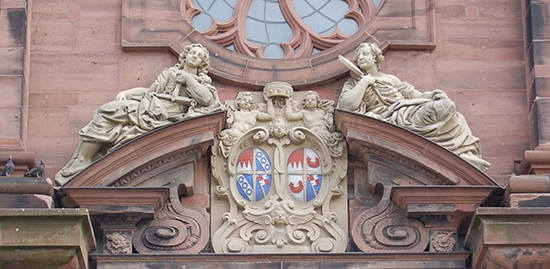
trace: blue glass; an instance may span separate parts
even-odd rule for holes
[[[211,27],[214,18],[221,23],[228,22],[232,18],[234,11],[235,6],[238,0],[193,0],[195,6],[201,10],[202,12],[194,17],[192,20],[192,24],[194,28],[200,31],[204,31]]]
[[[278,0],[252,0],[248,11],[245,25],[246,37],[250,43],[257,46],[261,45],[265,45],[265,49],[264,54],[266,58],[280,59],[284,57],[284,51],[279,43],[288,42],[292,38],[293,32],[282,12]],[[292,3],[298,15],[310,29],[320,34],[325,35],[331,34],[337,29],[345,35],[350,36],[354,34],[358,31],[358,23],[353,19],[344,17],[349,10],[349,4],[344,0],[292,0]],[[205,31],[211,27],[214,19],[221,23],[228,22],[233,16],[236,4],[240,0],[193,0],[195,6],[203,11],[192,19],[192,24],[198,31]],[[371,0],[375,7],[379,7],[383,1],[381,0]],[[235,51],[234,45],[226,47],[230,50]],[[320,51],[315,47],[313,53],[317,53]]]
[[[287,42],[292,38],[293,32],[281,10],[278,0],[253,0],[247,13],[246,26],[245,25],[247,39],[251,44],[258,45],[265,45],[266,47],[264,51],[265,58],[278,59],[282,59],[284,56],[284,51],[280,44],[280,43]]]

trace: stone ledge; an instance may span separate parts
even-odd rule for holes
[[[136,268],[140,267],[171,268],[179,267],[183,263],[189,268],[308,268],[467,268],[466,261],[470,256],[470,252],[437,253],[423,252],[412,252],[410,253],[394,253],[390,254],[382,253],[377,254],[359,253],[321,254],[282,253],[270,254],[213,254],[207,253],[192,255],[106,255],[91,254],[91,258],[104,268]]]
[[[471,225],[466,236],[465,247],[472,250],[473,254],[471,268],[479,268],[483,265],[489,268],[531,268],[534,263],[541,268],[550,268],[550,233],[547,231],[550,224],[550,207],[541,208],[524,207],[522,208],[478,208]]]
[[[88,211],[84,209],[1,209],[0,214],[0,268],[26,268],[49,267],[56,268],[64,265],[68,268],[88,268],[88,252],[96,248],[96,244]]]

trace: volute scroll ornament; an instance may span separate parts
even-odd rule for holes
[[[347,215],[346,190],[347,152],[343,139],[329,144],[327,138],[342,136],[334,131],[332,119],[333,103],[321,99],[316,92],[294,92],[289,84],[281,82],[267,84],[263,93],[240,92],[234,103],[228,102],[227,128],[219,134],[212,152],[212,248],[217,253],[281,252],[345,252],[347,245]]]
[[[406,218],[397,206],[390,200],[389,196],[382,199],[378,205],[360,214],[352,225],[351,231],[353,240],[356,246],[362,251],[366,253],[397,252],[423,252],[428,245],[429,241],[428,233],[423,223],[415,219]]]
[[[157,211],[154,219],[145,220],[139,223],[136,228],[133,239],[133,245],[138,252],[144,254],[174,254],[197,253],[204,249],[207,243],[208,235],[208,231],[204,229],[207,225],[207,220],[199,213],[193,210],[185,208],[175,199],[168,203]]]

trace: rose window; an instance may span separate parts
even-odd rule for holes
[[[243,54],[255,57],[276,59],[291,58],[306,56],[328,49],[344,41],[368,23],[373,16],[377,8],[382,5],[383,0],[174,0],[187,21],[197,30],[206,37],[230,50]]]

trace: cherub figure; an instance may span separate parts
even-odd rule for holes
[[[285,115],[288,121],[294,121],[303,120],[305,127],[320,135],[329,135],[331,131],[334,131],[334,127],[332,122],[333,106],[334,101],[329,101],[323,102],[317,92],[313,91],[308,91],[303,98],[301,105],[302,110],[297,112],[293,112],[290,98],[286,99],[285,111]]]
[[[240,92],[237,97],[235,101],[235,110],[230,109],[228,113],[227,124],[229,129],[225,130],[226,133],[232,137],[237,137],[241,135],[248,130],[256,126],[257,121],[270,121],[274,118],[271,114],[257,110],[256,110],[252,95],[250,92]],[[272,100],[268,98],[267,102],[269,107],[273,107]]]
[[[255,106],[251,92],[240,92],[237,96],[234,107],[230,106],[228,108],[227,125],[228,128],[219,133],[218,137],[220,141],[219,146],[222,153],[225,157],[229,152],[234,142],[243,134],[257,125],[258,121],[264,122],[273,120],[274,118],[273,113],[268,113],[273,109],[273,104],[271,99],[266,100],[267,104],[267,113],[255,109]]]
[[[286,99],[285,112],[285,116],[289,122],[302,120],[305,127],[320,136],[324,141],[333,156],[339,156],[342,154],[344,146],[343,141],[343,137],[341,133],[334,132],[335,128],[333,124],[333,120],[334,102],[330,100],[322,100],[317,92],[313,91],[308,91],[304,96],[301,103],[301,110],[297,112],[293,112],[292,107],[292,102],[291,98]]]

